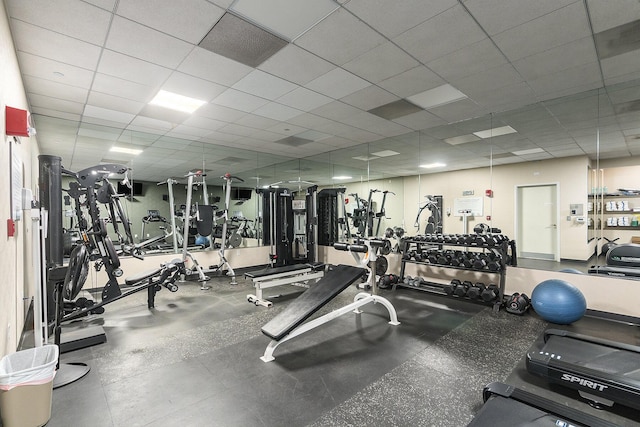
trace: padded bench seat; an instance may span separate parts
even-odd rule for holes
[[[366,273],[363,268],[344,265],[338,265],[328,269],[323,278],[316,283],[285,308],[282,312],[262,327],[262,332],[269,337],[277,341],[284,337],[310,317],[316,312]]]

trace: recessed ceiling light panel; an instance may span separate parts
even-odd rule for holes
[[[342,176],[335,176],[331,178],[334,180],[343,180],[352,179],[352,176],[340,175]]]
[[[177,94],[164,90],[160,90],[158,93],[149,103],[150,104],[188,113],[192,113],[196,110],[207,102],[205,101]]]
[[[473,134],[480,138],[487,139],[491,137],[494,137],[508,134],[517,133],[515,129],[510,126],[501,127],[475,132]]]
[[[463,135],[444,139],[444,143],[445,142],[451,145],[457,145],[466,143],[480,140],[480,138],[474,135],[470,134],[466,135]]]
[[[357,157],[352,157],[353,159],[358,160],[364,161],[368,161],[380,158],[376,156],[355,156]]]
[[[421,107],[424,109],[428,109],[451,103],[459,100],[469,98],[465,94],[448,84],[443,85],[405,98],[412,103]]]
[[[432,163],[428,164],[420,165],[421,168],[430,169],[435,168],[444,167],[447,165],[443,163],[435,162],[437,163]]]
[[[141,149],[135,149],[123,147],[114,146],[109,150],[112,152],[124,153],[127,154],[138,155],[144,151]]]
[[[384,151],[380,151],[371,153],[372,155],[380,157],[387,157],[401,154],[392,150],[382,150]]]
[[[540,148],[536,148],[532,149],[522,150],[512,152],[513,155],[520,156],[524,155],[541,153],[545,152],[544,149]]]

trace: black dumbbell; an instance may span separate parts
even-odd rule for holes
[[[487,268],[487,255],[483,253],[477,253],[473,262],[473,268],[477,270],[482,270],[486,268]]]
[[[413,279],[410,285],[414,287],[418,287],[424,282],[422,278],[418,277],[417,277]]]
[[[451,259],[451,255],[448,251],[443,251],[438,254],[437,260],[437,264],[444,265],[448,265]]]
[[[468,290],[472,284],[472,282],[464,280],[460,285],[455,288],[454,294],[460,297],[461,297],[465,296]]]
[[[461,281],[457,279],[452,279],[450,283],[445,285],[444,285],[443,289],[446,294],[450,296],[454,295],[455,290],[461,283]]]
[[[413,279],[411,276],[405,276],[403,280],[403,284],[409,286]]]
[[[488,267],[489,271],[496,272],[500,270],[501,269],[501,265],[502,257],[499,252],[498,253],[495,249],[488,253],[487,265],[487,269]]]
[[[485,302],[489,302],[495,300],[499,295],[499,289],[497,285],[495,284],[489,284],[481,293],[481,297]]]
[[[474,259],[474,253],[472,252],[463,252],[462,257],[462,266],[466,268],[472,268]]]
[[[456,267],[461,265],[461,257],[462,253],[463,252],[455,250],[457,251],[452,252],[450,260],[449,265]]]
[[[471,286],[467,292],[467,297],[471,298],[472,299],[476,299],[480,298],[481,293],[486,289],[486,286],[481,282],[476,282]]]
[[[405,260],[411,260],[413,256],[412,252],[416,252],[414,251],[408,251],[402,254],[402,259]]]

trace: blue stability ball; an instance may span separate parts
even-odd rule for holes
[[[532,293],[531,302],[534,309],[544,320],[558,324],[569,324],[578,320],[585,314],[587,305],[585,297],[577,287],[565,281],[557,279],[550,279],[539,283],[534,289]]]
[[[203,236],[197,236],[195,240],[195,244],[198,245],[207,246],[209,243],[209,241],[207,237]]]

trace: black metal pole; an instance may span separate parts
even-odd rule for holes
[[[47,225],[48,231],[45,242],[46,267],[50,268],[63,265],[63,239],[62,216],[62,191],[61,168],[61,158],[56,156],[46,155],[39,155],[39,197],[41,205],[44,209],[48,211],[48,221]]]

